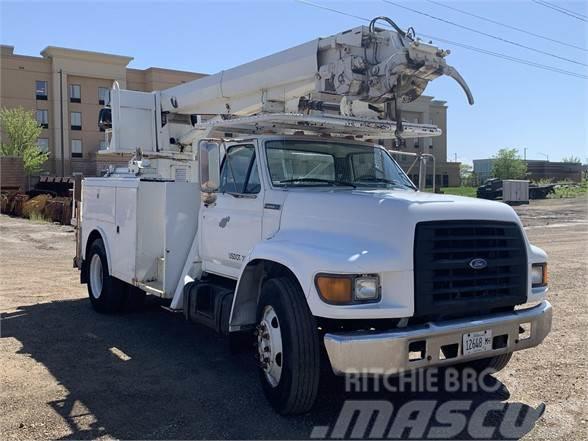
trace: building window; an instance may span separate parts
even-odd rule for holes
[[[108,142],[104,140],[99,142],[99,150],[107,150],[108,148]]]
[[[42,128],[48,128],[48,110],[45,109],[41,109],[36,111],[36,119],[39,124],[40,124]]]
[[[37,145],[39,150],[46,153],[49,151],[49,139],[47,138],[38,138],[37,141]]]
[[[98,90],[98,96],[99,104],[102,105],[109,105],[110,103],[110,89],[105,87],[99,87]]]
[[[72,139],[71,142],[71,153],[72,157],[75,157],[80,158],[83,156],[82,153],[82,141],[80,140]]]
[[[39,100],[47,100],[48,98],[48,82],[46,81],[37,80],[36,83],[36,99]]]
[[[70,102],[75,103],[80,103],[81,101],[81,85],[71,84],[69,86],[69,92]]]
[[[81,112],[70,112],[70,120],[71,130],[82,130]]]
[[[420,145],[420,140],[417,138],[415,138],[414,141],[414,145],[413,145],[415,149],[419,149],[421,144]],[[413,117],[412,120],[413,123],[416,124],[420,124],[419,119],[419,117]]]
[[[433,140],[431,137],[427,137],[426,139],[425,137],[425,145],[428,146],[429,149],[433,149]],[[430,125],[434,125],[434,123],[432,118],[429,118],[429,123]]]

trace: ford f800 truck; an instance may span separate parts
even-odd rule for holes
[[[472,104],[474,99],[461,75],[444,61],[448,52],[417,40],[385,17],[378,17],[369,24],[325,38],[320,38],[252,62],[165,90],[148,93],[124,90],[114,83],[110,106],[100,112],[100,124],[109,139],[108,153],[130,157],[128,167],[111,167],[104,177],[84,179],[77,209],[77,254],[75,260],[93,307],[100,312],[117,312],[141,301],[146,293],[165,299],[168,310],[183,311],[186,318],[225,334],[235,345],[244,338],[254,338],[263,392],[276,410],[283,414],[307,412],[315,402],[322,370],[341,375],[353,373],[397,373],[429,367],[469,363],[498,370],[505,366],[513,352],[539,345],[550,331],[552,312],[547,299],[547,257],[544,251],[530,244],[516,212],[503,203],[429,193],[414,185],[380,140],[391,139],[399,146],[407,139],[440,135],[437,126],[403,121],[402,107],[420,96],[429,82],[444,74],[459,82]],[[417,154],[421,175],[426,171],[426,154]],[[376,27],[378,20],[395,29]]]

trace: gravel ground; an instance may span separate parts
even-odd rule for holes
[[[145,439],[257,438],[274,439],[307,439],[315,425],[329,425],[335,422],[344,399],[342,393],[330,392],[323,396],[312,413],[304,416],[283,418],[275,414],[263,399],[252,359],[249,355],[230,356],[224,339],[152,304],[139,313],[110,316],[96,314],[90,308],[85,286],[80,285],[78,272],[72,268],[74,237],[72,228],[0,216],[0,310],[2,314],[0,346],[2,357],[0,407],[0,439],[78,439],[101,438]],[[524,438],[536,440],[551,439],[588,440],[586,343],[588,267],[588,199],[546,200],[517,208],[533,243],[545,249],[550,255],[550,300],[554,306],[553,331],[541,346],[516,354],[506,369],[496,376],[502,387],[496,394],[473,393],[468,399],[479,401],[494,399],[535,407],[545,402],[546,411]],[[398,393],[379,396],[398,405],[411,400],[425,398],[418,394]],[[443,391],[434,397],[440,401],[451,400],[452,394]]]

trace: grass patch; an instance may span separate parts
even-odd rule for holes
[[[554,193],[550,194],[547,198],[574,198],[588,195],[588,180],[584,179],[580,184],[563,184],[555,188]]]
[[[477,188],[475,187],[471,187],[462,186],[458,187],[447,187],[441,188],[441,190],[444,194],[461,196],[472,197],[476,198],[476,192]]]
[[[32,212],[31,214],[30,212],[29,219],[33,222],[42,223],[51,222],[50,219],[49,219],[45,217],[41,214],[37,212]]]
[[[584,179],[580,184],[570,182],[568,183],[562,183],[557,187],[555,188],[555,192],[549,195],[548,198],[573,198],[585,196],[588,196],[588,180]],[[471,187],[462,186],[458,187],[445,187],[440,189],[444,194],[471,197],[476,197],[476,193],[477,187]],[[538,184],[549,183],[551,182],[548,180],[543,180]]]

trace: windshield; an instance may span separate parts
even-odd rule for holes
[[[294,186],[348,186],[352,187],[405,188],[415,189],[413,184],[387,152],[380,148],[364,145],[314,141],[284,140],[266,142],[266,152],[269,170],[273,186],[277,187]]]

